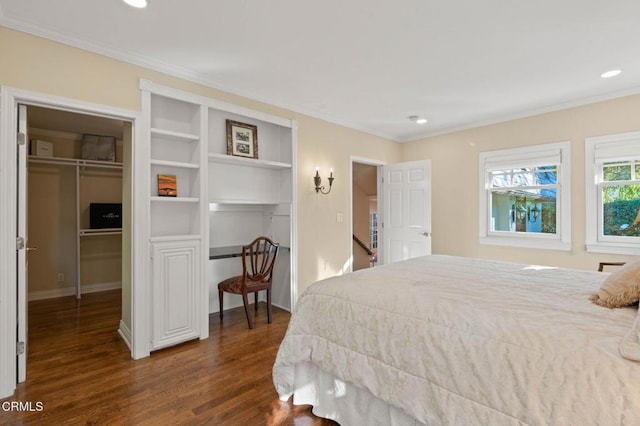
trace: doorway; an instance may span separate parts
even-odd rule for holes
[[[353,271],[375,266],[378,261],[378,187],[378,172],[379,166],[371,163],[354,160],[352,164],[352,247]]]
[[[138,318],[138,309],[134,310],[135,300],[143,300],[133,294],[139,287],[132,285],[137,270],[133,269],[132,258],[138,255],[140,245],[136,244],[137,236],[132,232],[133,226],[142,220],[132,207],[133,194],[140,198],[139,190],[133,185],[138,178],[133,167],[133,141],[140,138],[137,124],[141,117],[137,112],[59,97],[0,86],[0,182],[0,203],[4,206],[0,222],[0,281],[6,285],[0,286],[0,399],[12,395],[17,383],[25,380],[28,345],[27,330],[27,255],[29,244],[26,226],[27,222],[27,162],[29,141],[26,108],[30,106],[77,113],[92,117],[98,117],[121,120],[125,129],[122,136],[123,155],[122,170],[122,248],[121,269],[122,287],[121,320],[117,330],[131,350],[132,357],[136,359],[143,356],[136,356],[138,328],[131,327]]]
[[[122,199],[123,189],[122,170],[124,121],[35,106],[26,106],[29,144],[29,156],[27,162],[27,209],[28,245],[32,250],[28,252],[28,301],[75,295],[79,300],[83,294],[122,288]],[[103,151],[98,153],[91,150],[95,146]]]
[[[352,270],[362,269],[367,267],[362,252],[369,256],[367,249],[374,246],[375,238],[375,264],[379,265],[431,254],[431,160],[421,160],[390,164],[352,157],[351,162],[352,195],[351,202],[353,243],[351,257]],[[367,190],[361,188],[364,184],[359,181],[359,174],[375,176],[376,188],[375,192],[371,188]],[[360,237],[368,234],[371,241],[368,246]],[[373,182],[373,177],[363,178],[363,182]],[[376,197],[365,195],[377,193]],[[357,243],[356,238],[361,240],[362,244]],[[359,200],[369,200],[368,209],[367,202]]]
[[[30,358],[39,356],[33,348],[43,347],[34,338],[43,335],[42,325],[34,332],[27,319],[29,306],[36,301],[49,300],[63,302],[47,304],[55,308],[46,313],[52,318],[63,317],[71,308],[80,309],[82,297],[90,293],[103,294],[107,291],[120,293],[118,297],[108,296],[122,319],[123,248],[131,243],[122,234],[124,180],[123,171],[125,153],[131,152],[131,123],[115,118],[81,113],[34,105],[24,105],[19,108],[19,120],[26,123],[27,165],[25,192],[27,249],[25,283],[25,327],[26,365]],[[26,367],[19,363],[18,382],[26,379]],[[76,330],[87,326],[85,316],[78,316]],[[113,326],[114,334],[120,325],[116,322]]]
[[[132,184],[141,178],[132,165],[138,156],[134,156],[133,141],[140,139],[140,113],[77,100],[0,86],[0,182],[0,203],[3,207],[0,219],[0,281],[5,284],[0,287],[0,399],[14,394],[17,383],[26,377],[26,319],[27,301],[26,252],[29,244],[25,230],[27,218],[26,205],[26,186],[27,158],[29,141],[26,120],[20,119],[19,111],[29,106],[48,108],[92,116],[122,120],[126,129],[123,133],[123,148],[122,243],[122,287],[121,320],[117,331],[130,348],[133,359],[137,359],[147,355],[145,334],[138,331],[145,328],[146,299],[134,293],[144,291],[132,283],[140,281],[141,268],[135,268],[131,258],[140,255],[141,245],[135,243],[141,237],[131,230],[142,227],[145,219],[132,203],[136,198],[142,198],[141,191]]]

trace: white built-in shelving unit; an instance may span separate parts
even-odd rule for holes
[[[207,225],[206,194],[206,110],[198,100],[188,94],[175,92],[152,84],[142,84],[143,114],[148,125],[149,147],[149,218],[149,241],[152,260],[152,310],[152,330],[151,349],[155,350],[191,339],[208,337],[208,331],[202,318],[206,311],[202,299],[206,292],[202,285],[204,261],[203,254],[207,252],[205,233]],[[177,196],[160,196],[158,192],[158,174],[176,176]]]
[[[291,310],[294,298],[295,260],[295,169],[296,121],[170,88],[143,79],[140,85],[142,93],[143,116],[148,124],[149,150],[149,236],[152,275],[153,327],[152,350],[195,338],[208,337],[208,313],[218,311],[217,282],[242,268],[238,258],[208,261],[209,247],[240,246],[263,234],[280,243],[282,249],[276,269],[272,298],[275,305]],[[227,151],[227,119],[257,126],[258,159],[229,155]],[[159,196],[157,192],[157,174],[171,174],[177,177],[177,197]]]

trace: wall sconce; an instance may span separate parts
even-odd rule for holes
[[[330,175],[328,179],[329,183],[329,188],[325,193],[325,187],[321,185],[321,178],[319,174],[319,169],[320,168],[316,167],[316,173],[314,177],[314,181],[316,193],[328,194],[331,190],[332,184],[334,180],[333,174],[333,170],[331,168],[330,171]]]
[[[524,206],[516,204],[512,204],[512,207],[510,211],[511,216],[511,220],[515,222],[516,220],[519,221],[524,220],[527,215],[527,211],[524,207]]]
[[[533,223],[537,221],[538,218],[540,213],[540,210],[535,203],[533,208],[529,207],[527,215],[528,215],[528,221]]]

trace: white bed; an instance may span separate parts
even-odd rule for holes
[[[606,274],[475,259],[433,255],[356,272],[314,283],[300,297],[273,368],[274,386],[283,401],[294,395],[294,404],[312,404],[317,416],[334,419],[344,426],[357,425],[548,425],[623,425],[640,424],[640,362],[621,357],[640,353],[637,328],[640,322],[638,307],[607,309],[589,302],[589,295],[597,291]]]

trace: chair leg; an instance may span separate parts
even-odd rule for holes
[[[223,318],[223,291],[221,290],[219,290],[219,312],[220,320],[224,319]]]
[[[271,290],[269,287],[267,290],[267,307],[268,321],[269,325],[272,321],[272,316],[271,297]]]
[[[249,308],[248,297],[247,293],[243,293],[242,295],[246,317],[248,322],[249,329],[253,329],[253,325],[249,312]]]
[[[255,292],[254,293],[255,309],[256,313],[258,310],[258,293],[257,291]]]

